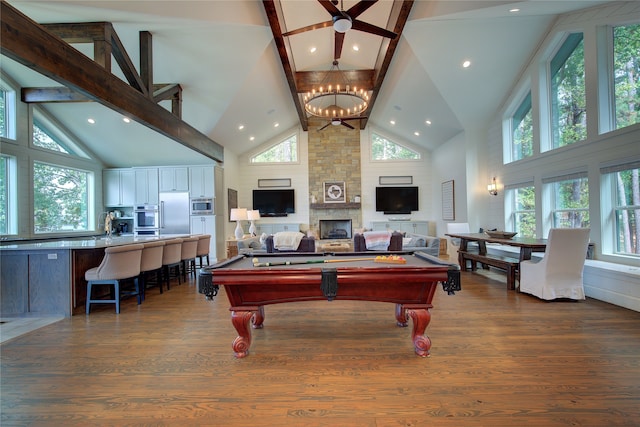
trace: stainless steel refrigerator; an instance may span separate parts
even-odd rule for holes
[[[190,234],[190,221],[189,192],[165,192],[159,194],[160,198],[159,212],[160,230],[160,235],[183,234]]]

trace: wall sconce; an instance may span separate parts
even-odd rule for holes
[[[492,196],[497,196],[498,194],[497,186],[495,177],[493,177],[492,183],[490,183],[487,187],[489,194],[494,195]]]

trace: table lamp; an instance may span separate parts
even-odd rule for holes
[[[247,208],[232,208],[231,210],[230,219],[233,221],[237,221],[237,226],[235,230],[235,236],[237,240],[241,240],[244,234],[241,224],[241,220],[247,220]]]
[[[249,228],[249,232],[252,236],[256,236],[257,232],[257,229],[254,221],[261,219],[259,210],[250,210],[248,211],[247,212],[248,218],[251,222],[251,224]]]

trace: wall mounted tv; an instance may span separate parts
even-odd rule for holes
[[[388,187],[376,187],[376,211],[386,214],[408,214],[414,211],[418,211],[419,207],[418,186],[405,187],[390,186]]]
[[[261,216],[270,216],[274,217],[279,216],[286,216],[291,213],[295,213],[295,198],[294,189],[279,189],[259,190],[253,190],[253,210],[259,210]]]

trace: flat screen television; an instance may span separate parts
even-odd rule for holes
[[[259,210],[261,216],[286,216],[291,213],[295,213],[295,198],[294,189],[275,189],[265,190],[260,189],[256,190],[253,190],[253,210]]]
[[[416,186],[404,187],[391,186],[387,187],[376,187],[376,211],[385,213],[386,214],[408,214],[414,211],[419,211],[419,206],[418,187]]]

